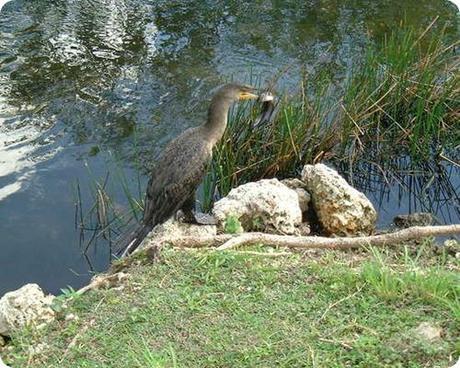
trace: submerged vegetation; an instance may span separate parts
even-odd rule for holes
[[[88,172],[92,179],[89,194],[91,200],[89,204],[84,203],[80,183],[77,181],[74,186],[75,222],[75,228],[79,230],[80,234],[80,247],[85,255],[92,244],[96,246],[98,239],[102,238],[109,243],[110,250],[108,255],[111,260],[113,252],[112,246],[114,240],[119,238],[124,233],[129,232],[130,226],[135,226],[136,222],[140,221],[143,209],[143,201],[141,183],[140,170],[137,170],[137,175],[135,179],[136,190],[135,194],[131,189],[130,180],[124,171],[119,167],[111,165],[112,170],[108,171],[106,175],[102,181],[97,180],[94,176],[90,169]],[[115,197],[124,198],[124,203],[116,202]],[[86,260],[90,263],[89,259]]]
[[[13,367],[150,367],[414,367],[450,367],[459,354],[460,290],[457,259],[444,253],[434,254],[432,244],[416,247],[401,247],[401,251],[389,250],[373,250],[366,252],[318,251],[274,257],[264,249],[254,248],[258,255],[235,251],[218,252],[164,249],[159,263],[145,262],[142,252],[129,270],[129,277],[115,289],[93,291],[66,302],[69,308],[60,310],[56,321],[44,328],[24,331],[14,336],[10,350],[2,351],[2,358]],[[417,328],[424,323],[443,332],[430,340],[417,333]]]

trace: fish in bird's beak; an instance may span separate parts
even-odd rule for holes
[[[259,101],[262,102],[269,102],[273,101],[275,97],[274,96],[272,93],[267,91],[268,92],[264,92],[259,95]]]
[[[277,113],[278,107],[278,102],[275,97],[271,92],[267,91],[260,94],[259,96],[259,100],[262,104],[261,112],[252,125],[253,129],[263,125],[268,124],[274,119]]]

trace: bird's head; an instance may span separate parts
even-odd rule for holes
[[[217,95],[226,99],[234,101],[253,99],[257,99],[259,97],[257,93],[256,95],[257,90],[251,86],[235,84],[227,84],[222,87],[218,90]]]

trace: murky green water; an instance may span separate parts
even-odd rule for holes
[[[80,182],[83,202],[89,202],[89,184],[95,178],[104,177],[113,158],[120,160],[134,189],[138,180],[132,165],[140,158],[151,157],[170,139],[187,127],[203,122],[211,89],[231,78],[249,83],[254,75],[263,82],[284,70],[278,89],[295,89],[302,69],[313,73],[323,67],[330,67],[340,79],[351,65],[353,56],[359,55],[368,38],[378,39],[405,19],[407,23],[419,26],[428,25],[434,17],[439,16],[438,27],[446,25],[455,37],[458,27],[455,7],[447,1],[418,0],[352,1],[313,0],[309,1],[236,1],[58,0],[53,1],[14,1],[7,4],[0,15],[0,294],[28,282],[37,282],[52,292],[67,285],[78,287],[88,280],[90,270],[103,270],[109,262],[108,248],[102,244],[91,248],[87,258],[82,255],[80,233],[75,227],[75,183]],[[443,222],[459,222],[459,172],[452,168],[448,181],[454,196],[433,195],[420,189],[421,201],[408,194],[419,186],[416,179],[404,187],[396,184],[384,185],[368,171],[369,181],[359,175],[354,177],[381,210],[380,224],[388,224],[394,214],[429,208],[436,212]],[[123,194],[118,192],[119,205],[123,206]]]

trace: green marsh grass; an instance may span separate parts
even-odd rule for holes
[[[294,95],[279,95],[279,103],[271,119],[267,124],[254,128],[252,124],[260,109],[259,104],[238,106],[231,112],[227,132],[215,151],[211,169],[205,181],[205,208],[209,208],[214,195],[225,196],[232,187],[262,178],[277,177],[282,178],[298,174],[304,164],[315,163],[328,158],[352,163],[372,156],[376,160],[397,155],[409,155],[413,161],[425,160],[434,154],[441,155],[446,148],[458,145],[460,134],[460,57],[454,50],[459,43],[445,44],[445,34],[434,29],[433,25],[422,31],[405,28],[390,33],[380,44],[370,44],[361,60],[357,60],[345,81],[339,87],[331,88],[335,84],[321,73],[316,78],[307,78]]]
[[[459,137],[460,101],[460,55],[454,51],[460,42],[445,45],[445,34],[441,31],[434,31],[431,26],[421,33],[411,29],[405,29],[389,34],[380,46],[368,48],[363,61],[352,70],[350,79],[345,84],[343,106],[346,111],[343,122],[344,148],[351,154],[350,149],[358,147],[363,151],[371,145],[379,149],[386,150],[393,148],[395,144],[405,147],[414,159],[418,156],[425,157],[431,151],[448,142],[453,143]]]
[[[361,275],[363,279],[383,300],[394,301],[401,300],[407,298],[433,304],[450,311],[455,320],[460,324],[460,276],[454,272],[447,271],[443,264],[442,255],[438,264],[427,267],[421,256],[422,252],[429,253],[429,248],[434,245],[428,244],[426,249],[423,249],[423,245],[415,255],[409,255],[407,246],[404,249],[399,262],[394,262],[394,254],[389,255],[388,251],[384,251],[379,249],[371,249],[373,258],[362,266]]]
[[[339,126],[334,122],[325,123],[330,119],[330,115],[336,105],[332,99],[323,99],[320,93],[314,97],[301,93],[294,96],[281,96],[276,106],[274,118],[267,123],[254,128],[253,124],[260,112],[260,103],[238,105],[231,111],[227,129],[221,141],[214,151],[212,163],[208,175],[205,180],[205,209],[213,202],[211,196],[217,192],[220,196],[225,195],[235,186],[258,179],[276,177],[287,177],[295,175],[304,163],[313,162],[321,159],[329,153],[338,142],[336,133]],[[327,86],[322,91],[328,94]]]

